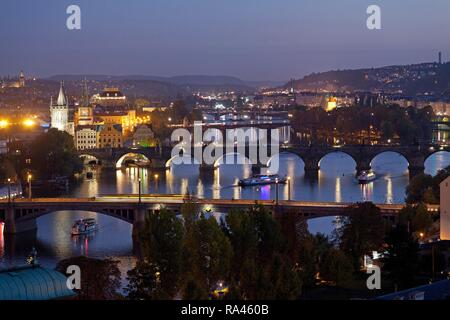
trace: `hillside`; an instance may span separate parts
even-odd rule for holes
[[[433,63],[424,63],[420,64],[399,66],[390,66],[378,68],[350,70],[339,70],[310,74],[301,79],[295,81],[295,87],[301,90],[358,91],[381,91],[391,93],[400,93],[408,95],[427,94],[439,95],[450,93],[450,63],[441,64]],[[289,87],[290,83],[284,86]]]

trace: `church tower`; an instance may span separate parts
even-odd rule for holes
[[[20,88],[24,88],[25,86],[25,78],[24,73],[25,72],[21,71],[19,77],[19,86]]]
[[[65,82],[61,81],[60,88],[58,96],[56,103],[53,103],[53,97],[50,104],[51,124],[51,128],[56,128],[61,131],[67,131],[68,129],[69,115],[69,111],[68,100],[66,96],[64,87],[64,83]]]
[[[92,104],[91,106],[87,85],[87,81],[85,77],[83,85],[83,89],[81,101],[77,111],[78,118],[77,125],[92,125],[94,120],[93,109]]]

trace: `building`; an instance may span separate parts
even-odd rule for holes
[[[64,83],[65,82],[61,81],[58,97],[54,104],[52,96],[50,106],[51,124],[51,128],[55,128],[61,131],[66,131],[70,130],[69,125],[69,106],[64,87]]]
[[[66,299],[72,298],[76,295],[74,291],[70,290],[67,286],[67,278],[61,273],[51,269],[47,269],[35,264],[33,265],[29,265],[7,269],[0,269],[0,300],[43,300]]]
[[[95,113],[96,123],[111,124],[116,124],[121,126],[123,130],[124,134],[126,134],[133,131],[135,126],[137,122],[136,117],[136,111],[131,109],[132,110],[126,110],[118,108],[110,108],[107,110],[101,107],[97,107]]]
[[[337,98],[333,97],[329,97],[327,100],[325,107],[325,110],[328,112],[332,111],[337,108]]]
[[[21,70],[19,77],[19,86],[20,88],[24,88],[25,86],[25,78],[23,70]]]
[[[81,101],[77,109],[77,111],[75,115],[75,124],[76,126],[81,125],[79,126],[93,125],[94,123],[94,109],[90,102],[86,78],[84,81],[82,97]]]
[[[143,125],[138,125],[133,135],[133,137],[132,142],[133,146],[149,147],[156,145],[156,141],[154,135],[154,133],[148,125],[142,124]]]
[[[77,150],[85,150],[94,149],[98,147],[99,132],[99,126],[89,125],[82,126],[77,126],[74,137],[75,147],[76,145]]]
[[[440,185],[440,240],[450,240],[450,183],[450,177],[447,177]]]
[[[119,148],[123,147],[123,140],[122,127],[117,124],[107,123],[99,127],[98,140],[97,144],[98,148]]]
[[[24,88],[26,84],[25,76],[23,71],[21,70],[19,75],[18,80],[14,81],[4,81],[1,83],[1,87],[4,88]]]
[[[107,107],[121,106],[125,106],[127,103],[127,99],[125,95],[118,89],[120,88],[112,87],[110,88],[105,88],[102,93],[94,95],[93,98],[93,103],[96,104]]]

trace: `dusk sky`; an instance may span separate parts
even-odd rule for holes
[[[236,76],[246,80],[282,80],[324,70],[416,63],[437,60],[438,51],[442,51],[444,60],[450,60],[450,0],[420,0],[338,0],[156,0],[1,0],[0,17],[0,75],[16,75],[21,68],[29,75],[46,76],[57,74],[101,74],[124,75],[135,74],[165,76],[195,74]],[[382,11],[382,30],[367,30],[366,25],[366,10],[369,4],[378,4]],[[66,8],[73,3],[81,7],[82,30],[67,30],[66,25]]]

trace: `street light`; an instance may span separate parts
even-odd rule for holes
[[[159,187],[158,185],[158,181],[159,175],[157,174],[154,175],[155,181],[155,192],[158,192]]]
[[[276,205],[278,206],[279,201],[278,188],[279,182],[277,177],[275,183],[276,181]]]
[[[291,178],[289,177],[287,177],[288,189],[288,201],[292,200],[291,199]]]
[[[138,182],[138,202],[140,205],[142,201],[141,200],[141,183],[140,170],[139,166],[137,166]]]
[[[11,179],[9,178],[7,179],[8,183],[8,203],[12,202],[11,201]]]
[[[22,122],[23,124],[23,125],[27,127],[31,127],[35,125],[35,121],[31,119],[26,119]]]
[[[9,124],[9,122],[8,121],[3,119],[4,120],[0,120],[0,128],[6,128]]]
[[[33,198],[32,197],[32,188],[31,183],[32,179],[32,175],[30,172],[27,177],[28,181],[28,191],[29,199]]]

